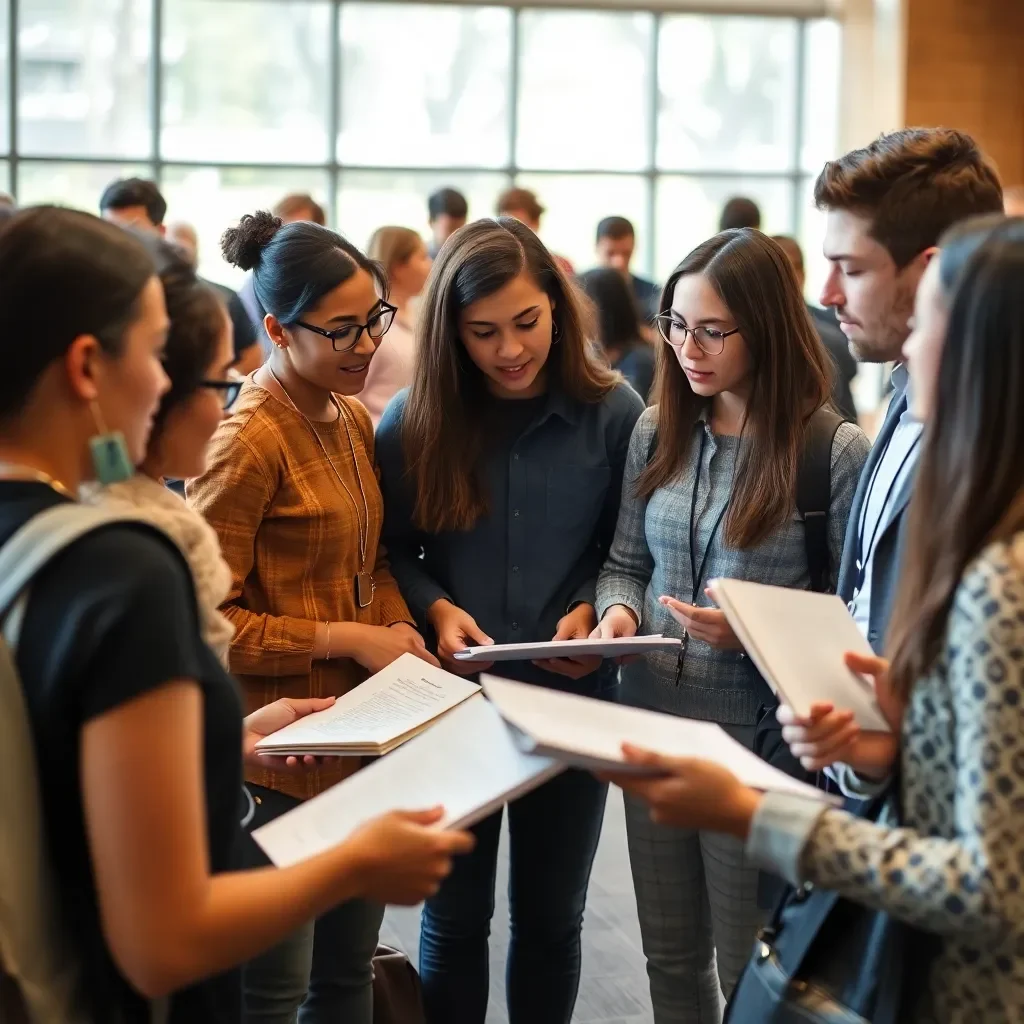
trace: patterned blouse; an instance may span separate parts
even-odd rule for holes
[[[942,948],[931,968],[930,985],[913,1017],[914,1024],[999,1024],[1024,1020],[1024,578],[1024,532],[1012,541],[993,544],[968,568],[957,589],[942,652],[931,672],[915,685],[902,726],[903,827],[872,823],[795,797],[767,794],[755,817],[747,848],[753,861],[795,882],[818,884],[944,938]]]
[[[368,413],[358,401],[338,396],[348,413],[359,476],[343,421],[310,424],[249,377],[229,418],[220,426],[212,442],[207,473],[187,484],[188,501],[213,526],[232,574],[232,585],[222,611],[237,629],[229,651],[230,667],[242,683],[249,712],[281,697],[341,695],[365,679],[368,673],[352,659],[312,660],[317,622],[342,621],[385,626],[412,619],[378,543],[384,514],[375,468],[373,434]],[[301,797],[311,796],[342,778],[354,765],[328,768],[293,776],[250,770],[247,780]],[[354,580],[362,565],[358,539],[365,515],[358,485],[361,477],[369,514],[366,569],[373,574],[377,589],[370,607],[358,608]],[[347,494],[313,434],[314,429],[348,488]]]

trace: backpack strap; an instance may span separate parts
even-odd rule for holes
[[[3,624],[3,636],[0,640],[0,820],[17,822],[17,827],[0,830],[0,965],[15,989],[0,987],[0,1020],[9,1017],[9,1000],[19,997],[30,1020],[46,1024],[90,1024],[92,1018],[80,999],[80,958],[74,940],[62,925],[46,843],[33,733],[14,656],[29,587],[34,577],[50,560],[79,538],[103,526],[119,522],[143,522],[138,517],[68,502],[38,513],[0,548],[0,620]],[[152,1020],[160,1020],[160,1006],[151,1004]]]
[[[831,455],[835,434],[844,419],[827,405],[816,411],[809,419],[797,472],[796,505],[804,523],[805,546],[812,592],[828,592],[831,587],[831,561],[828,539],[829,512],[831,501]]]

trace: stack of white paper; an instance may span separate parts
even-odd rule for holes
[[[592,656],[611,658],[679,648],[682,640],[658,634],[610,639],[579,639],[530,643],[514,643],[470,647],[454,653],[455,660],[471,662],[496,662]]]
[[[329,849],[371,819],[391,810],[422,810],[441,804],[446,808],[441,827],[466,827],[482,819],[508,801],[529,791],[558,774],[564,768],[550,759],[521,751],[493,704],[481,698],[467,701],[435,723],[427,732],[333,787],[253,832],[253,837],[276,866],[288,866]]]
[[[819,800],[828,800],[825,792],[792,778],[769,764],[731,737],[716,724],[625,706],[486,676],[482,679],[484,690],[503,718],[515,728],[520,746],[534,753],[553,757],[564,763],[592,770],[647,773],[651,770],[626,764],[621,749],[624,741],[669,756],[707,759],[729,769],[744,784],[763,791],[787,792]]]
[[[437,718],[479,692],[479,686],[406,653],[380,672],[338,699],[332,707],[305,717],[262,739],[256,745],[257,752],[274,755],[375,756],[389,752],[428,728]]]
[[[824,702],[853,711],[856,723],[868,731],[891,731],[876,702],[873,686],[844,664],[844,653],[851,652],[871,656],[873,652],[842,600],[838,596],[729,579],[717,579],[710,582],[711,594],[755,665],[781,701],[805,717],[814,703]]]

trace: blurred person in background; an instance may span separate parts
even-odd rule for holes
[[[653,383],[655,368],[655,352],[642,336],[643,327],[633,292],[620,271],[609,267],[601,267],[586,272],[579,277],[579,284],[593,303],[597,312],[598,341],[609,364],[623,375],[646,403]]]
[[[116,180],[107,186],[101,195],[99,206],[102,218],[123,227],[131,227],[163,236],[166,232],[164,221],[167,210],[167,204],[156,183],[148,179],[135,177]]]
[[[513,187],[502,192],[497,201],[496,212],[499,217],[511,217],[524,224],[539,237],[542,217],[545,211],[534,192],[525,188]],[[564,273],[572,276],[575,272],[570,260],[557,254],[553,254],[556,261]]]
[[[806,302],[812,322],[831,358],[834,368],[832,383],[832,400],[839,412],[848,420],[856,422],[857,412],[852,393],[852,383],[857,373],[858,365],[831,309],[827,310]],[[803,295],[806,279],[803,252],[797,241],[789,235],[772,236],[786,254],[793,266]]]
[[[12,197],[6,193],[0,193],[0,230],[17,214],[17,207]]]
[[[285,224],[295,222],[309,222],[322,226],[326,225],[326,214],[324,209],[309,193],[289,193],[278,202],[271,212]],[[271,356],[273,346],[263,327],[265,312],[255,293],[251,272],[246,277],[237,293],[249,318],[262,351],[262,362]]]
[[[15,208],[16,204],[14,199],[8,192],[0,192],[0,208]]]
[[[437,253],[448,237],[464,225],[468,217],[468,203],[464,195],[456,189],[446,187],[437,190],[428,197],[428,215],[432,237],[428,252],[431,259],[436,258]]]
[[[656,284],[629,271],[635,248],[635,231],[633,225],[626,217],[610,216],[602,219],[597,226],[596,239],[596,254],[599,267],[610,268],[618,272],[630,284],[637,307],[645,319],[652,319],[661,311],[657,308],[660,297],[660,290]]]
[[[215,289],[220,295],[226,305],[233,329],[234,370],[242,376],[246,376],[263,364],[263,352],[257,340],[257,334],[241,300],[233,289],[215,282],[203,279],[204,283]],[[198,234],[191,224],[178,221],[168,226],[166,237],[177,249],[194,271],[198,271],[199,261]]]
[[[1006,215],[1011,216],[1024,216],[1024,185],[1017,185],[1009,188],[1004,191],[1004,207]]]
[[[375,429],[391,397],[411,384],[416,350],[414,301],[423,290],[431,268],[431,259],[422,238],[412,229],[395,226],[385,226],[377,230],[371,238],[366,255],[384,268],[389,286],[389,301],[397,310],[394,320],[370,364],[363,389],[358,396],[367,409]]]
[[[746,228],[761,229],[761,212],[756,202],[748,197],[734,196],[727,201],[723,208],[719,224],[720,231],[738,228]]]

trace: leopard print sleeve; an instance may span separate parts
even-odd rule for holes
[[[932,673],[915,686],[904,727],[904,828],[884,827],[832,809],[820,815],[801,854],[799,871],[804,878],[927,930],[976,942],[979,946],[1017,948],[1024,946],[1024,585],[1024,537],[1015,552],[1008,544],[994,545],[968,569],[958,589],[948,625],[945,648]]]

